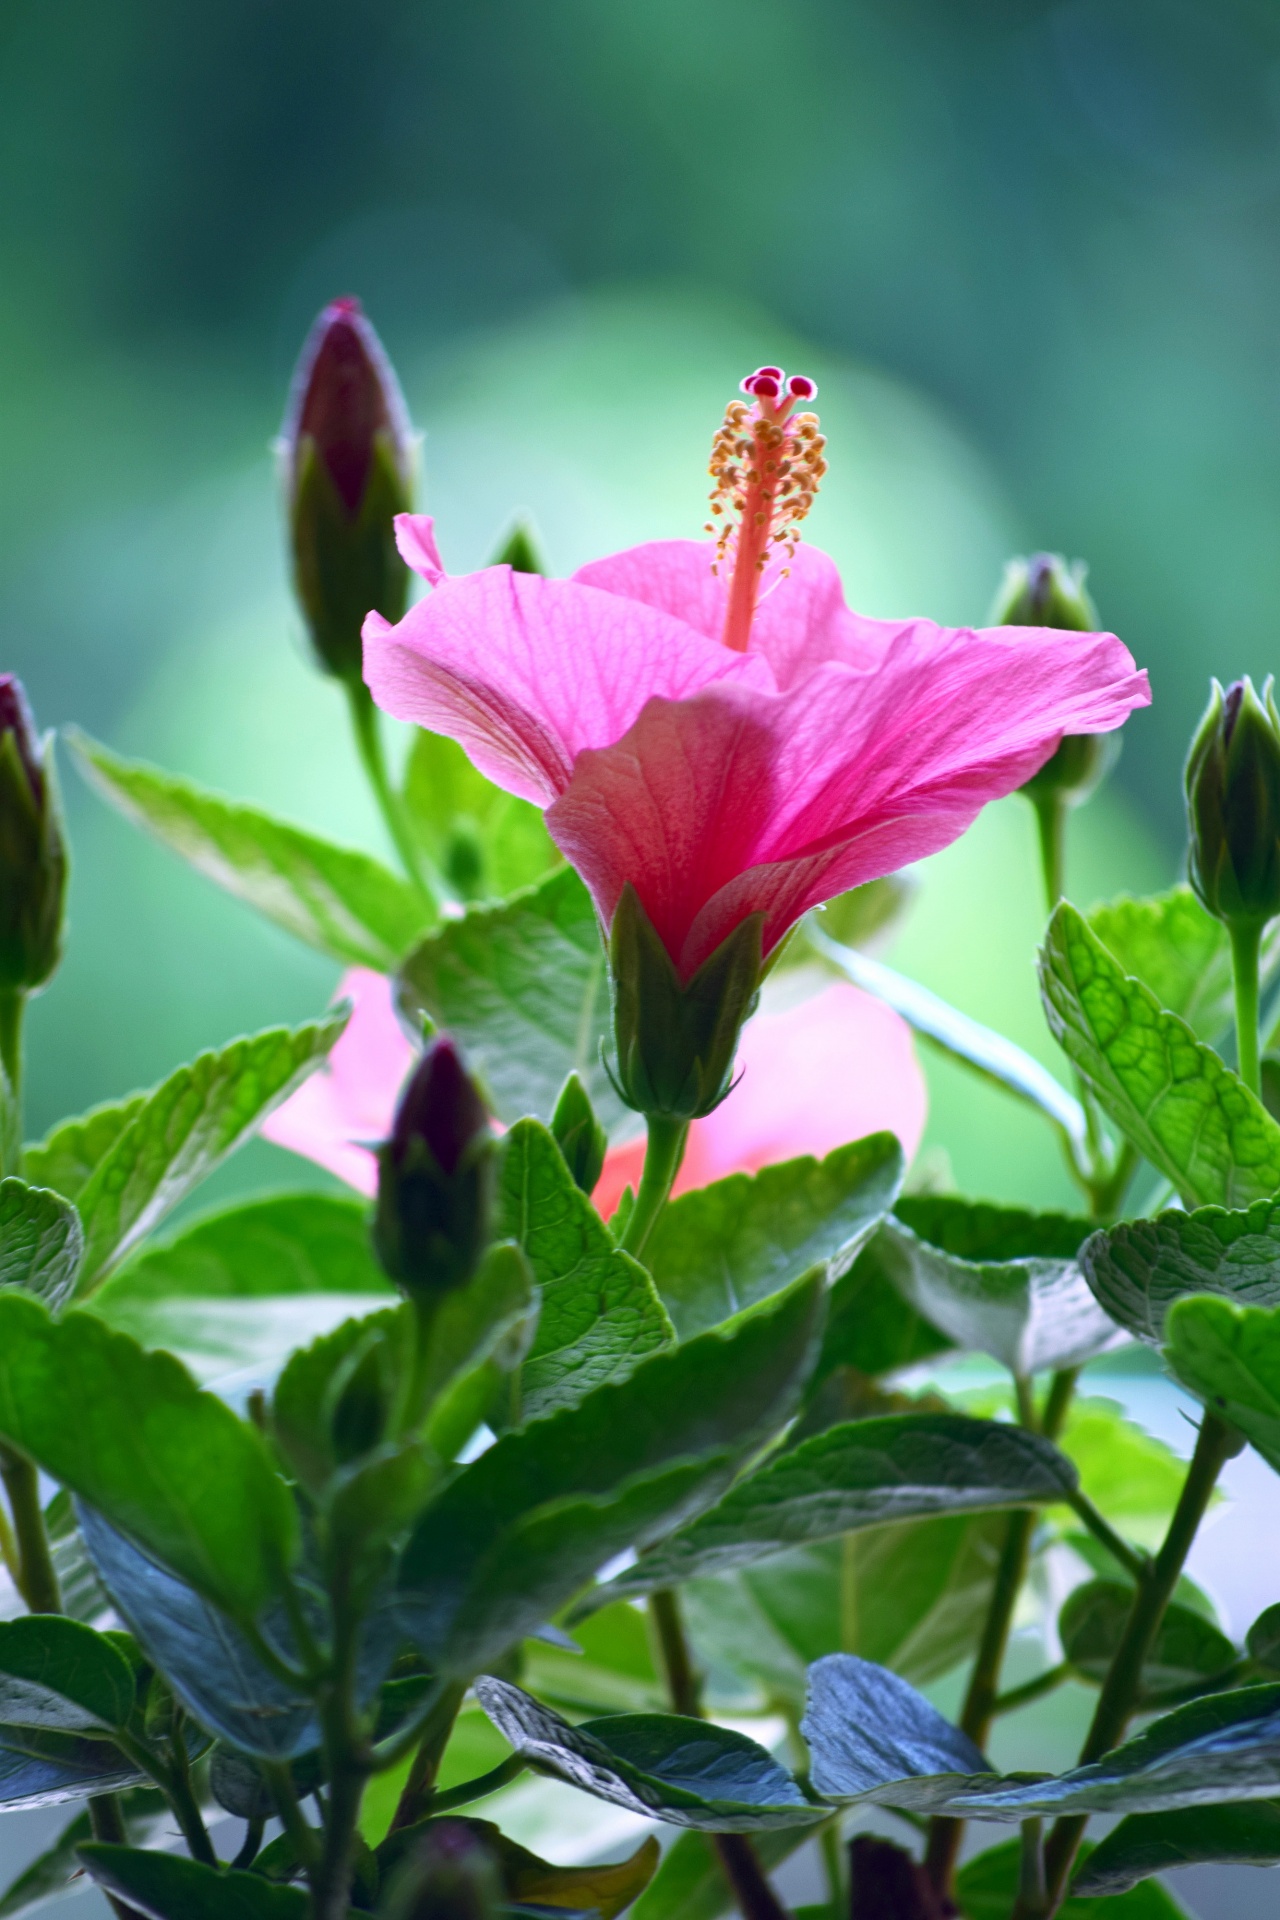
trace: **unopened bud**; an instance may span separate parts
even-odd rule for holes
[[[573,1072],[567,1077],[557,1101],[550,1128],[578,1188],[589,1195],[593,1192],[602,1171],[608,1144],[607,1134],[596,1118],[588,1093],[577,1073]]]
[[[52,735],[38,741],[23,688],[15,676],[0,676],[0,991],[33,990],[48,981],[60,959],[67,864],[60,809],[53,772]]]
[[[378,1193],[374,1224],[375,1247],[384,1269],[407,1295],[422,1297],[442,1293],[465,1284],[477,1268],[490,1239],[495,1183],[494,1138],[485,1106],[451,1039],[439,1036],[429,1044],[401,1095],[390,1138],[379,1149]]]
[[[1099,616],[1085,585],[1087,569],[1083,561],[1068,562],[1060,555],[1042,553],[1009,561],[990,616],[990,624],[1051,628],[1083,632],[1099,630]],[[1049,759],[1020,789],[1033,803],[1056,798],[1073,807],[1088,799],[1115,764],[1121,747],[1119,731],[1106,734],[1066,735]]]
[[[1280,911],[1280,718],[1273,695],[1273,681],[1268,679],[1260,701],[1248,677],[1233,683],[1226,693],[1214,679],[1210,701],[1192,744],[1185,772],[1189,836],[1189,876],[1194,890],[1209,912],[1228,925],[1263,925]]]
[[[382,1920],[493,1920],[502,1907],[503,1891],[500,1870],[492,1852],[470,1822],[442,1819],[430,1822],[419,1841],[393,1877],[378,1910]]]
[[[375,332],[355,299],[340,299],[323,309],[307,339],[295,374],[281,444],[296,589],[321,667],[354,685],[362,680],[362,622],[372,609],[397,622],[407,606],[409,575],[395,547],[394,516],[410,509],[415,441],[396,376]]]
[[[609,946],[618,1091],[625,1102],[648,1117],[690,1119],[710,1113],[729,1093],[738,1035],[756,1000],[762,972],[761,945],[763,915],[755,914],[742,921],[688,981],[684,982],[629,882],[624,888],[611,927]]]

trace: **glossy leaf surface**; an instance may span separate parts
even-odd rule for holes
[[[1280,1307],[1280,1202],[1265,1198],[1238,1212],[1211,1205],[1191,1212],[1172,1208],[1149,1219],[1124,1222],[1093,1235],[1081,1250],[1081,1265],[1094,1295],[1112,1318],[1141,1340],[1160,1345],[1167,1313],[1176,1300],[1191,1294],[1215,1293],[1241,1306]]]
[[[807,1156],[766,1168],[753,1176],[736,1174],[676,1198],[662,1213],[646,1248],[646,1261],[682,1340],[721,1323],[742,1309],[771,1295],[814,1266],[824,1265],[832,1278],[845,1271],[896,1198],[903,1174],[901,1149],[893,1135],[883,1132],[838,1148],[820,1162]]]
[[[429,908],[413,887],[366,853],[332,843],[254,807],[239,803],[145,764],[124,760],[85,736],[74,732],[70,740],[82,773],[104,798],[217,884],[298,938],[340,961],[390,972],[399,962],[432,917]]]
[[[14,1176],[0,1180],[0,1288],[18,1288],[57,1308],[73,1293],[84,1250],[84,1233],[75,1207],[59,1194],[46,1188],[31,1186]]]

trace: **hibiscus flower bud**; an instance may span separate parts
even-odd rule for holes
[[[390,1137],[378,1150],[379,1172],[373,1241],[387,1274],[411,1297],[427,1298],[464,1285],[476,1271],[490,1239],[495,1180],[495,1142],[486,1108],[451,1039],[442,1036],[431,1042],[401,1095]]]
[[[1087,569],[1083,561],[1068,562],[1060,555],[1042,553],[1009,561],[990,619],[991,625],[1010,625],[1080,631],[1096,631],[1100,623],[1097,611],[1085,585]],[[1114,765],[1121,747],[1119,733],[1066,735],[1053,754],[1020,790],[1034,802],[1057,798],[1070,807],[1079,805],[1089,798]]]
[[[378,338],[355,299],[339,299],[324,309],[311,329],[296,370],[280,444],[296,590],[321,668],[343,680],[359,685],[362,671],[361,626],[372,609],[394,622],[403,616],[410,577],[396,550],[393,519],[410,508],[415,443],[398,381]]]
[[[385,1903],[378,1910],[385,1920],[493,1920],[503,1905],[502,1879],[494,1854],[475,1824],[461,1819],[443,1819],[429,1822],[413,1849],[392,1880]]]
[[[761,978],[763,913],[746,917],[685,983],[681,977],[630,883],[623,888],[610,933],[610,959],[618,1093],[628,1104],[648,1118],[692,1119],[711,1113],[730,1092],[735,1051],[741,1026],[755,1005]]]
[[[22,685],[13,675],[0,676],[0,990],[10,992],[36,989],[48,981],[60,959],[67,863],[59,803],[53,776],[52,735],[38,741]]]
[[[584,1084],[576,1072],[568,1075],[558,1098],[551,1122],[551,1130],[578,1188],[590,1196],[599,1180],[608,1146],[608,1135],[598,1121]]]
[[[1214,679],[1209,705],[1191,746],[1185,773],[1189,836],[1189,878],[1206,910],[1228,925],[1260,926],[1280,912],[1280,718],[1273,695],[1273,681],[1268,679],[1260,701],[1248,677],[1233,683],[1226,693]]]

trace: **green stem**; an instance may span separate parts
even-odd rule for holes
[[[1136,1550],[1115,1530],[1084,1493],[1078,1488],[1066,1497],[1073,1510],[1111,1555],[1136,1582],[1144,1579],[1149,1573],[1151,1564],[1148,1556]]]
[[[514,1753],[485,1774],[446,1790],[432,1793],[429,1798],[429,1812],[433,1816],[487,1797],[508,1784],[525,1771],[528,1764],[524,1754]]]
[[[332,1674],[319,1703],[328,1788],[322,1811],[322,1836],[318,1870],[311,1878],[315,1920],[346,1920],[354,1865],[354,1853],[360,1808],[372,1757],[360,1720],[357,1703],[359,1616],[348,1580],[339,1572],[334,1581],[331,1596],[334,1622]]]
[[[621,1249],[639,1258],[666,1201],[681,1163],[688,1131],[689,1122],[662,1116],[649,1116],[647,1120],[648,1140],[643,1171],[635,1202],[620,1243]]]
[[[1163,1543],[1144,1580],[1138,1585],[1126,1628],[1103,1686],[1078,1764],[1089,1764],[1111,1749],[1122,1736],[1138,1701],[1143,1669],[1189,1551],[1212,1496],[1222,1466],[1238,1447],[1237,1435],[1215,1416],[1206,1412],[1178,1503]],[[1053,1914],[1061,1900],[1088,1816],[1076,1816],[1057,1820],[1045,1849],[1046,1913]],[[1032,1920],[1033,1911],[1018,1903],[1012,1920]]]
[[[22,1165],[23,1133],[23,1024],[27,995],[21,988],[0,990],[0,1069],[3,1073],[0,1088],[0,1176],[20,1174]]]
[[[1073,1670],[1067,1661],[1045,1671],[1019,1686],[1008,1690],[998,1695],[993,1704],[993,1714],[998,1717],[1017,1710],[1053,1691],[1071,1677]]]
[[[252,1819],[247,1821],[244,1839],[240,1848],[231,1863],[233,1869],[246,1870],[251,1866],[261,1848],[265,1829],[265,1821],[261,1819]]]
[[[1256,1096],[1261,1097],[1259,1052],[1259,961],[1262,927],[1255,923],[1236,923],[1229,926],[1232,951],[1239,1078]]]
[[[1064,895],[1064,871],[1065,827],[1067,808],[1060,795],[1051,793],[1036,797],[1033,803],[1036,816],[1043,883],[1048,910],[1051,915]]]
[[[320,1858],[317,1834],[305,1819],[288,1766],[280,1762],[270,1762],[263,1759],[258,1763],[274,1800],[280,1821],[293,1846],[295,1856],[312,1882],[318,1871]]]
[[[462,1683],[443,1684],[431,1700],[426,1720],[415,1728],[417,1751],[391,1823],[391,1832],[417,1823],[432,1808],[434,1784],[443,1755],[466,1691]]]
[[[387,830],[410,880],[429,908],[436,911],[447,892],[435,876],[429,875],[425,856],[415,839],[400,798],[392,785],[386,763],[378,710],[364,684],[347,685],[354,734],[359,755]]]
[[[190,1783],[188,1756],[179,1723],[170,1747],[170,1765],[165,1783],[165,1790],[192,1857],[204,1864],[216,1867],[219,1863]]]
[[[20,1588],[24,1600],[32,1613],[58,1613],[62,1611],[61,1597],[40,1505],[38,1474],[34,1464],[21,1455],[0,1447],[0,1475],[3,1479],[12,1515],[21,1571]]]
[[[655,1629],[663,1672],[674,1712],[696,1718],[701,1718],[700,1683],[685,1633],[677,1595],[673,1590],[657,1590],[649,1596],[650,1616]],[[749,1839],[742,1834],[708,1834],[744,1920],[791,1920],[772,1888]]]
[[[1034,1509],[1022,1509],[1010,1514],[985,1624],[959,1723],[978,1747],[984,1747],[997,1709],[1000,1677],[1021,1587],[1026,1574],[1037,1517]],[[926,1873],[939,1893],[948,1896],[965,1827],[961,1819],[938,1816],[931,1821],[925,1856]],[[1024,1424],[1034,1431],[1037,1425],[1048,1439],[1056,1438],[1065,1420],[1079,1369],[1067,1369],[1055,1374],[1038,1424],[1029,1396],[1018,1395]]]
[[[114,1794],[92,1795],[87,1803],[93,1837],[96,1841],[120,1845],[127,1844],[128,1836],[117,1798]],[[118,1920],[144,1920],[144,1916],[115,1896],[107,1894],[108,1903]]]
[[[1030,1913],[1036,1911],[1037,1905],[1043,1910],[1046,1896],[1042,1835],[1042,1821],[1037,1816],[1023,1822],[1021,1828],[1021,1850],[1018,1900],[1026,1904]]]

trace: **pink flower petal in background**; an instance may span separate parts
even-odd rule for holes
[[[725,1102],[711,1115],[693,1123],[676,1193],[803,1154],[824,1155],[840,1144],[880,1130],[895,1132],[909,1161],[919,1144],[928,1107],[925,1084],[905,1022],[886,1005],[847,983],[836,983],[785,1012],[757,1014],[744,1029],[738,1056],[741,1078]],[[338,994],[354,1001],[353,1018],[325,1064],[263,1123],[263,1136],[324,1166],[365,1195],[376,1191],[376,1162],[365,1144],[388,1134],[398,1091],[415,1055],[395,1017],[388,978],[364,968],[344,974]],[[637,1182],[645,1153],[642,1139],[611,1149],[593,1198],[605,1218],[612,1214],[625,1186]]]
[[[397,1094],[416,1054],[394,1014],[389,978],[370,969],[356,968],[344,973],[336,997],[353,1001],[352,1018],[326,1060],[261,1126],[263,1137],[321,1165],[364,1194],[374,1195],[377,1182],[376,1160],[364,1143],[381,1141],[389,1134]]]

